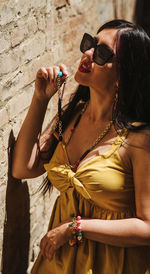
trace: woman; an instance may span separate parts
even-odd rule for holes
[[[57,77],[60,69],[63,73],[61,84],[67,76],[67,68],[63,65],[56,67],[42,68],[37,72],[34,95],[27,115],[19,134],[14,151],[12,173],[15,178],[29,178],[39,176],[47,170],[49,180],[60,192],[54,207],[49,226],[48,231],[41,241],[40,247],[41,251],[31,272],[46,274],[51,273],[68,274],[72,273],[93,274],[138,274],[147,273],[150,268],[149,262],[150,248],[150,170],[149,166],[150,152],[150,107],[150,39],[143,30],[124,20],[114,20],[103,25],[98,31],[94,38],[87,33],[83,37],[80,48],[83,53],[79,67],[75,75],[75,80],[79,83],[79,87],[67,108],[64,110],[61,123],[60,110],[58,124],[47,129],[40,139],[40,151],[39,153],[38,137],[40,133],[48,102],[56,91]]]

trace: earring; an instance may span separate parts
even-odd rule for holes
[[[116,93],[115,91],[114,105],[113,107],[114,111],[116,111],[118,100],[118,92],[119,86],[118,81],[116,81],[115,85],[115,89]]]
[[[118,91],[116,91],[114,102],[114,106],[113,107],[114,111],[116,111],[118,100]]]

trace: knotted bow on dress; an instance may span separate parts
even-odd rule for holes
[[[71,188],[74,189],[86,199],[93,202],[101,208],[104,209],[116,211],[129,211],[129,209],[133,208],[134,198],[134,190],[133,179],[132,175],[129,171],[125,170],[120,161],[121,160],[117,150],[125,139],[125,135],[121,137],[119,135],[115,140],[109,151],[105,153],[95,156],[91,159],[86,161],[85,164],[79,165],[75,173],[70,167],[69,161],[65,145],[60,141],[54,153],[52,158],[49,163],[44,165],[45,169],[47,170],[48,176],[51,182],[61,193],[66,192]]]
[[[73,172],[69,166],[66,165],[68,164],[56,164],[56,161],[53,165],[53,162],[48,163],[50,164],[46,164],[44,165],[46,170],[50,170],[48,172],[48,176],[55,179],[53,183],[54,186],[61,192],[67,191],[69,188],[73,187],[86,199],[90,199],[91,197],[84,186],[80,181],[78,178],[78,171],[77,173]]]

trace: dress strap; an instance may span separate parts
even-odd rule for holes
[[[111,148],[105,153],[101,155],[105,158],[107,158],[109,157],[119,149],[127,137],[129,132],[127,129],[123,129],[119,135],[118,134],[114,141],[112,145],[111,144]]]

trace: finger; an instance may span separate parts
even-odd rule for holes
[[[44,244],[44,238],[42,238],[40,242],[40,248],[42,251]]]
[[[56,250],[53,246],[50,246],[48,252],[47,258],[50,262],[53,258],[54,254]]]
[[[47,237],[43,237],[40,243],[40,249],[43,256],[45,256],[45,248],[47,243],[46,238]]]
[[[50,243],[46,242],[45,246],[41,249],[41,253],[44,258],[48,258],[49,256],[49,251],[51,247]]]
[[[66,65],[62,64],[61,63],[60,67],[59,67],[62,72],[63,72],[64,76],[66,76],[67,78],[68,74],[68,71]]]
[[[44,253],[44,255],[48,260],[50,252],[52,246],[50,242],[47,242],[46,246],[45,244]]]
[[[46,69],[48,73],[48,77],[49,79],[51,85],[54,80],[54,75],[53,68],[51,67],[49,67]]]
[[[37,73],[37,77],[42,78],[44,78],[46,81],[48,77],[48,73],[46,69],[47,68],[42,67],[42,69],[41,67]]]
[[[60,71],[60,68],[58,66],[54,66],[56,67],[53,67],[54,78],[54,82],[56,82],[57,77]]]
[[[50,241],[48,242],[46,242],[42,247],[41,252],[44,258],[47,258],[50,262],[52,260],[54,253],[56,249],[52,242]]]

